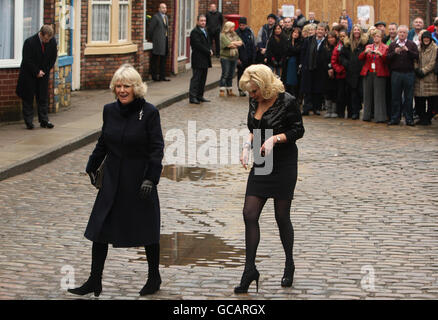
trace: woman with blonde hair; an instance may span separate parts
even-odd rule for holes
[[[290,210],[297,178],[297,170],[298,150],[295,142],[303,136],[304,129],[300,112],[296,99],[285,91],[283,84],[274,74],[268,66],[259,64],[248,67],[240,79],[239,85],[242,90],[248,91],[250,96],[248,118],[247,123],[250,133],[244,145],[240,161],[246,170],[248,164],[250,151],[254,147],[254,162],[248,178],[243,213],[245,225],[246,258],[245,267],[240,284],[234,289],[234,293],[246,293],[252,281],[256,281],[257,287],[260,275],[255,266],[256,253],[260,238],[259,217],[268,198],[274,198],[275,216],[279,228],[281,241],[286,255],[284,274],[280,286],[287,287],[292,286],[295,267],[293,259],[293,247],[294,233],[290,217]]]
[[[355,24],[352,29],[349,40],[344,42],[339,58],[341,63],[346,68],[346,80],[350,95],[350,107],[348,117],[354,120],[359,119],[362,101],[362,97],[363,93],[361,73],[363,66],[363,62],[359,60],[359,56],[365,49],[365,47],[368,43],[368,37],[363,31],[360,25]]]
[[[67,290],[73,294],[82,295],[92,293],[98,297],[102,290],[102,275],[108,250],[108,244],[118,247],[145,247],[149,270],[147,281],[139,295],[151,294],[160,289],[161,280],[159,269],[160,210],[157,188],[161,173],[164,144],[158,109],[144,100],[147,89],[138,72],[130,65],[124,64],[116,71],[110,85],[117,101],[104,106],[102,131],[95,148],[90,156],[86,169],[92,184],[99,189],[84,236],[93,242],[92,252],[91,275],[81,287]],[[102,170],[102,179],[98,179],[98,170]]]
[[[232,21],[227,21],[224,25],[222,31],[220,35],[220,59],[222,70],[220,81],[220,96],[223,97],[225,96],[225,89],[228,96],[236,96],[232,91],[232,80],[234,76],[239,56],[238,49],[243,43],[239,36],[234,32],[235,25]]]

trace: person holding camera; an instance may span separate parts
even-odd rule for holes
[[[373,43],[366,46],[364,51],[359,55],[359,60],[365,61],[361,73],[364,78],[363,84],[364,92],[364,102],[363,121],[371,121],[372,109],[374,107],[374,120],[378,123],[383,123],[387,121],[386,100],[386,81],[390,74],[386,61],[388,47],[382,42],[383,34],[381,30],[377,29],[372,32]]]
[[[149,270],[147,282],[140,292],[140,295],[151,294],[159,290],[161,282],[159,270],[160,210],[157,188],[162,170],[162,162],[164,145],[158,109],[144,100],[147,89],[140,75],[131,65],[125,64],[116,71],[109,86],[118,100],[104,106],[102,132],[88,162],[86,169],[92,184],[100,188],[91,213],[85,233],[85,237],[93,242],[92,252],[91,275],[81,287],[67,290],[71,293],[81,295],[92,293],[98,297],[102,290],[102,275],[108,250],[108,244],[118,247],[145,247]],[[104,160],[102,186],[96,184],[96,173]]]

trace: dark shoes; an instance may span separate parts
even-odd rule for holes
[[[162,283],[160,275],[159,275],[155,277],[148,277],[148,279],[145,285],[141,290],[140,293],[139,291],[140,296],[149,295],[154,293],[158,291],[160,288],[161,283]]]
[[[241,281],[239,286],[234,288],[234,293],[238,294],[247,293],[250,285],[255,279],[256,283],[256,290],[258,293],[258,284],[260,275],[256,268],[254,267],[253,269],[245,270],[242,276]]]
[[[415,125],[414,121],[406,121],[406,125],[409,126],[415,126]]]
[[[94,293],[94,296],[97,297],[99,296],[102,290],[102,286],[101,279],[94,279],[94,278],[90,276],[88,280],[80,287],[72,289],[68,289],[68,292],[78,295],[82,296],[90,293]]]
[[[291,287],[293,283],[295,267],[293,265],[292,267],[286,268],[284,270],[284,274],[281,281],[281,286],[284,287]]]
[[[46,121],[48,122],[41,122],[40,125],[42,128],[46,128],[50,129],[54,128],[54,125],[50,122]]]
[[[200,101],[196,98],[190,98],[189,101],[189,103],[194,104],[200,104]]]
[[[161,77],[159,81],[166,81],[164,82],[172,81],[170,79],[163,77],[162,78]]]
[[[34,125],[31,123],[25,123],[26,125],[26,129],[30,130],[34,129]]]
[[[353,120],[358,120],[359,119],[359,115],[357,114],[353,114],[351,118]]]
[[[246,95],[246,93],[244,91],[240,90],[239,91],[239,96],[241,97],[245,97]]]
[[[399,122],[389,121],[388,124],[388,126],[392,126],[399,125]]]
[[[198,98],[198,101],[203,102],[210,102],[210,100],[203,98],[205,97],[202,97]]]

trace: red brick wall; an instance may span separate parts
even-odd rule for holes
[[[436,1],[430,1],[430,10],[431,11],[427,12],[427,1],[429,0],[409,0],[410,27],[412,27],[412,23],[415,18],[420,17],[424,19],[425,23],[427,22],[427,16],[429,16],[430,22],[430,24],[433,24],[433,20],[437,15],[437,10]]]
[[[225,14],[239,14],[239,0],[223,0],[222,3],[222,13]],[[215,3],[217,7],[219,11],[219,1],[217,0],[200,0],[199,3],[199,13],[202,14],[206,14],[209,8],[209,4]]]
[[[15,91],[19,73],[19,69],[13,68],[15,69],[0,69],[0,122],[9,121],[13,121],[21,119],[21,102],[20,98],[16,96]]]

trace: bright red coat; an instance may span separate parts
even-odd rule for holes
[[[367,76],[368,72],[372,72],[372,63],[375,62],[375,72],[378,77],[389,77],[390,75],[389,69],[386,61],[388,49],[388,46],[382,43],[378,46],[378,52],[382,53],[382,56],[370,53],[364,54],[368,47],[369,48],[374,51],[374,44],[367,45],[364,50],[359,56],[359,60],[365,60],[365,62],[361,72],[361,76]]]
[[[336,80],[337,79],[345,79],[346,77],[346,71],[345,67],[341,64],[339,59],[341,46],[343,46],[343,45],[340,41],[333,51],[333,53],[331,59],[331,63],[332,67],[335,71]]]

